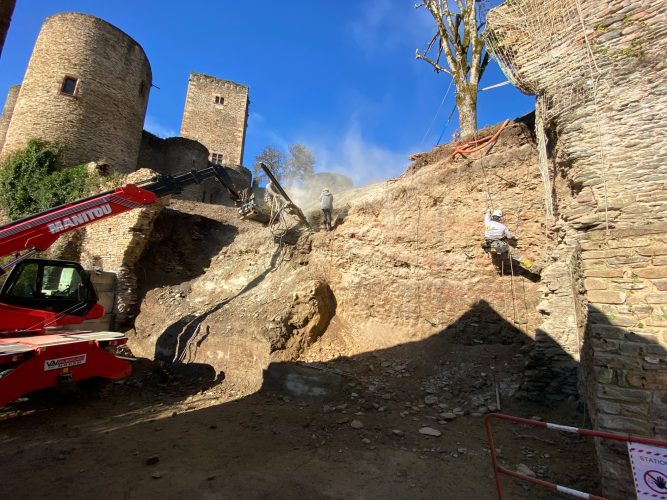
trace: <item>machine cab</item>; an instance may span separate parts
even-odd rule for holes
[[[73,316],[85,317],[97,304],[97,295],[87,272],[78,263],[66,261],[38,259],[26,259],[15,266],[6,279],[0,291],[0,302],[6,304],[14,306],[47,311]]]

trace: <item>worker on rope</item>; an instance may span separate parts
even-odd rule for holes
[[[518,238],[512,234],[505,224],[502,222],[503,214],[502,210],[498,209],[492,212],[489,210],[486,211],[484,220],[485,226],[483,250],[487,253],[504,257],[506,256],[519,263],[520,267],[534,274],[539,274],[541,270],[541,266],[537,265],[531,260],[520,255],[509,243],[515,243]]]
[[[326,231],[331,231],[332,227],[331,220],[331,215],[333,207],[333,195],[330,193],[328,188],[324,188],[320,196],[321,209],[323,214],[323,219],[324,227]]]

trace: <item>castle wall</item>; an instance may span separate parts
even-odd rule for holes
[[[109,23],[89,15],[74,13],[65,13],[52,16],[45,20],[36,43],[19,93],[0,159],[25,145],[30,138],[37,138],[62,142],[64,165],[74,165],[96,160],[105,160],[116,170],[125,173],[135,171],[148,97],[152,81],[150,64],[142,48],[137,42]],[[64,85],[66,77],[76,82],[70,94]]]
[[[15,85],[9,89],[0,119],[0,152],[2,151],[6,136],[13,113],[20,89],[21,85]]]
[[[210,160],[215,161],[215,155],[222,155],[222,163],[226,164],[239,165],[243,164],[243,153],[247,120],[248,104],[248,87],[240,84],[197,73],[190,73],[188,88],[180,135],[199,142],[205,146],[210,152]]]
[[[199,142],[189,139],[178,137],[162,139],[144,130],[138,163],[140,167],[152,169],[161,174],[170,175],[181,174],[191,170],[201,170],[209,167],[209,151]],[[226,190],[216,179],[211,178],[204,181],[200,184],[195,184],[187,187],[184,192],[174,197],[181,199],[234,206],[234,203]],[[226,171],[232,179],[237,190],[249,187],[251,175],[250,171],[240,166],[225,166]]]
[[[558,252],[574,255],[575,265],[584,274],[578,300],[585,301],[585,327],[581,340],[581,360],[583,391],[595,429],[667,439],[667,233],[667,149],[665,145],[667,94],[663,91],[667,75],[664,56],[667,45],[666,5],[656,0],[642,3],[613,0],[607,2],[520,0],[493,10],[488,19],[495,53],[499,57],[509,78],[526,92],[536,94],[546,122],[557,137],[551,181],[562,177],[572,190],[573,200],[555,199]],[[598,441],[597,448],[604,494],[613,497],[631,497],[634,489],[625,447],[609,441]],[[546,330],[557,344],[576,337],[573,326],[570,331]],[[577,289],[571,266],[564,266],[560,278],[569,283],[564,288]],[[569,305],[552,293],[552,310],[566,310]]]
[[[138,309],[137,284],[137,276],[141,271],[135,268],[146,246],[153,224],[163,207],[169,203],[169,197],[165,197],[146,207],[129,211],[86,227],[82,241],[80,262],[87,269],[95,269],[116,274],[117,279],[114,308],[107,310],[107,314],[112,314],[118,324],[124,324]],[[143,169],[128,175],[126,183],[139,182],[155,175],[155,172]]]

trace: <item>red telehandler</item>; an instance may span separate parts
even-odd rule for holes
[[[116,348],[128,341],[122,333],[113,332],[59,331],[57,326],[79,324],[86,320],[100,318],[105,311],[97,301],[97,295],[87,272],[76,262],[32,258],[33,254],[47,249],[62,235],[103,219],[151,204],[163,196],[180,193],[185,187],[213,177],[218,179],[237,204],[241,199],[223,166],[213,165],[206,169],[173,176],[159,176],[137,184],[130,184],[41,212],[0,227],[0,257],[13,256],[11,261],[0,266],[0,274],[12,268],[0,290],[0,407],[32,391],[93,378],[116,380],[129,376],[131,369],[129,361],[114,354]]]

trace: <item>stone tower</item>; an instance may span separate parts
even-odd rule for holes
[[[118,28],[93,16],[77,13],[62,13],[50,17],[45,20],[37,40],[15,103],[0,156],[1,161],[12,152],[25,146],[29,139],[36,138],[60,142],[63,147],[63,161],[65,165],[75,165],[94,160],[104,159],[117,171],[130,172],[135,170],[139,151],[147,102],[152,80],[150,64],[141,46]]]
[[[209,151],[209,159],[212,163],[238,165],[242,164],[247,121],[248,103],[248,86],[198,73],[191,73],[190,75],[186,101],[180,133],[182,137],[196,140],[205,146]]]
[[[14,85],[9,89],[2,112],[2,116],[0,116],[0,152],[2,151],[8,129],[13,113],[20,89],[21,85]]]

